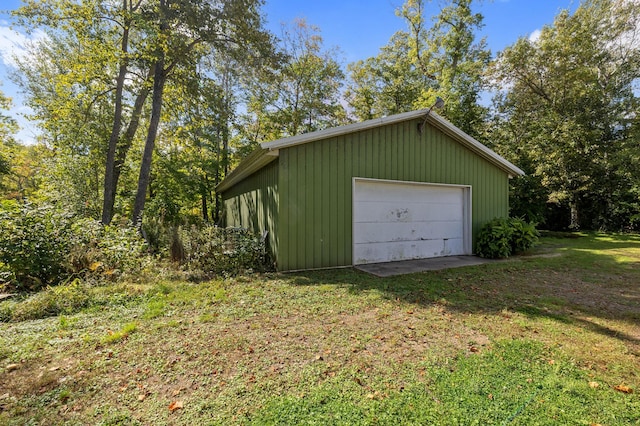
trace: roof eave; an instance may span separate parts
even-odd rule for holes
[[[229,189],[249,176],[267,165],[273,161],[278,157],[278,150],[272,150],[272,151],[262,148],[258,148],[243,160],[240,163],[222,182],[217,185],[215,189],[218,194]]]

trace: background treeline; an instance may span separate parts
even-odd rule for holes
[[[301,19],[284,26],[278,35],[266,31],[260,0],[153,0],[78,1],[74,0],[24,0],[22,7],[12,12],[16,22],[28,31],[40,30],[48,35],[32,46],[28,58],[20,60],[13,79],[22,89],[40,132],[38,144],[24,146],[14,139],[17,124],[5,114],[0,116],[0,196],[6,224],[13,211],[45,207],[74,220],[90,219],[105,226],[141,226],[153,252],[169,255],[181,232],[219,224],[221,204],[214,187],[258,143],[329,127],[432,106],[437,95],[446,100],[441,115],[528,172],[512,182],[511,214],[550,229],[638,230],[640,226],[640,128],[639,124],[640,68],[640,8],[631,0],[583,0],[574,13],[562,10],[534,41],[523,37],[501,52],[490,52],[485,41],[477,36],[484,23],[472,0],[432,1],[408,0],[396,12],[407,28],[394,34],[377,56],[348,64],[342,63],[339,48],[324,46],[320,30]],[[9,110],[12,101],[0,95],[0,109]]]

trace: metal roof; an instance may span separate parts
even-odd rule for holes
[[[279,150],[294,146],[383,126],[425,117],[429,109],[423,109],[390,116],[298,135],[269,142],[261,143],[259,148],[247,157],[216,187],[216,192],[223,192],[273,161],[277,158]],[[470,136],[436,113],[432,111],[427,115],[427,123],[438,129],[505,172],[511,177],[525,174],[522,170]]]

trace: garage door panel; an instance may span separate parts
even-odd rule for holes
[[[372,222],[358,223],[354,223],[354,231],[358,237],[358,243],[388,242],[401,241],[417,241],[434,239],[459,238],[463,238],[463,231],[460,227],[458,221],[433,221],[429,222],[402,222],[381,224]]]
[[[460,190],[456,191],[451,191],[451,187],[441,186],[435,186],[427,187],[420,185],[399,185],[395,183],[368,183],[358,182],[358,191],[354,197],[354,201],[385,202],[389,202],[396,203],[414,199],[437,199],[446,203],[460,203],[462,198],[462,193]]]
[[[465,238],[470,238],[466,233],[470,226],[470,206],[464,206],[470,200],[467,188],[459,186],[356,179],[354,183],[353,203],[353,258],[354,264],[372,263],[465,254],[469,245]]]
[[[354,247],[354,264],[372,263],[376,263],[405,260],[420,259],[430,257],[439,257],[460,254],[460,250],[463,246],[463,239],[454,239],[445,241],[439,240],[397,242],[386,242],[362,244],[356,244]]]
[[[354,222],[379,222],[383,223],[404,222],[437,221],[461,221],[463,217],[463,212],[461,206],[461,202],[455,203],[444,203],[439,201],[425,202],[408,201],[403,202],[390,202],[384,201],[378,202],[360,201],[355,204],[355,211]]]

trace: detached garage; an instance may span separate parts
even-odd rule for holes
[[[296,136],[263,144],[238,165],[216,189],[223,197],[225,226],[249,228],[258,233],[268,232],[268,247],[280,271],[334,267],[435,257],[472,254],[475,235],[483,224],[496,217],[506,217],[508,213],[508,178],[524,174],[521,170],[435,113],[421,110]]]

